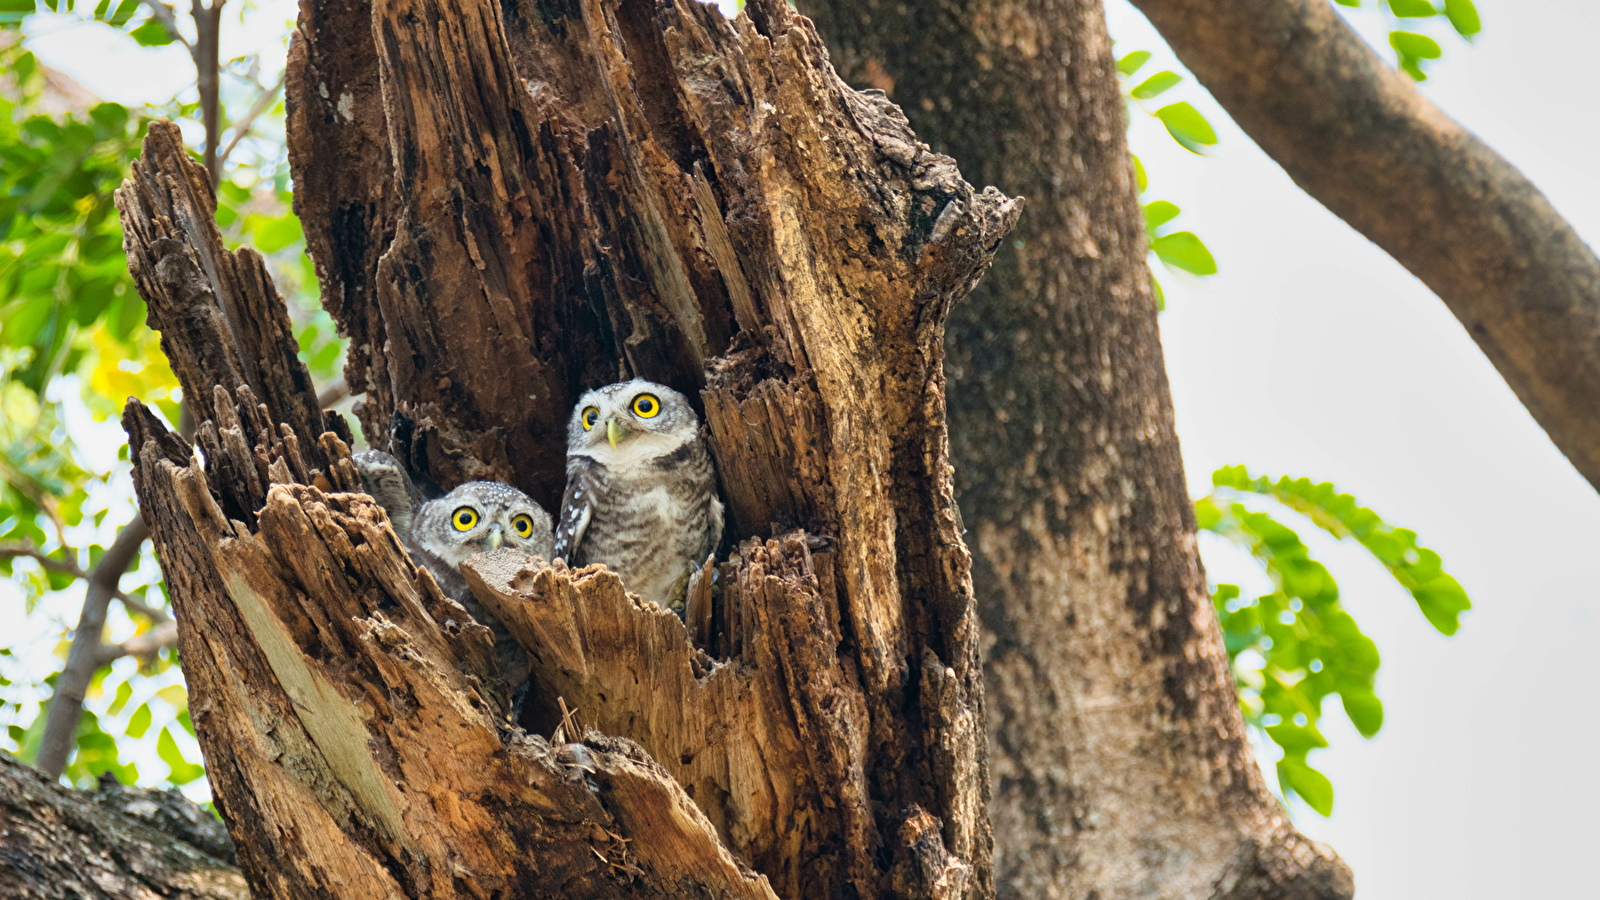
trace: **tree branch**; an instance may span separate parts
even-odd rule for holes
[[[287,69],[272,87],[263,89],[244,117],[238,122],[228,144],[219,154],[217,164],[219,171],[225,164],[242,139],[247,136],[256,120],[270,108],[286,82]]]
[[[317,399],[319,404],[324,408],[331,407],[350,396],[350,389],[345,376],[341,374],[320,391]]]
[[[1411,80],[1380,59],[1324,0],[1134,0],[1183,61],[1246,132],[1308,193],[1394,257],[1442,298],[1549,436],[1590,484],[1600,489],[1600,383],[1600,261],[1550,203],[1516,168],[1426,100]]]
[[[169,620],[162,623],[148,632],[133,637],[118,644],[101,648],[97,659],[96,668],[104,667],[125,656],[134,656],[144,658],[153,657],[159,650],[173,646],[177,643],[177,624]]]
[[[214,189],[220,183],[221,161],[218,154],[221,134],[220,73],[220,23],[222,10],[226,0],[216,0],[209,7],[200,0],[191,0],[191,13],[197,29],[197,38],[192,54],[197,72],[197,84],[205,133],[204,164]]]
[[[89,581],[94,577],[71,559],[62,559],[52,556],[30,542],[0,542],[0,557],[25,557],[33,559],[46,569],[71,576],[80,580]],[[147,604],[117,589],[113,596],[132,612],[138,613],[157,624],[171,620],[168,612]]]
[[[35,767],[52,779],[60,777],[73,746],[86,689],[100,665],[101,637],[110,600],[117,592],[117,585],[150,532],[142,518],[136,518],[123,528],[96,566],[90,578],[85,601],[65,665],[58,677],[48,710],[45,730]]]

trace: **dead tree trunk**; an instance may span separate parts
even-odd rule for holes
[[[208,812],[177,794],[108,784],[95,791],[69,790],[6,755],[0,754],[0,895],[11,900],[142,900],[156,896],[178,900],[250,900],[244,879],[230,863],[232,851],[219,823]]]
[[[208,180],[184,153],[175,128],[158,124],[119,199],[134,276],[198,420],[203,461],[137,403],[126,412],[139,492],[173,595],[195,726],[243,868],[257,897],[496,896],[986,897],[992,895],[983,694],[968,558],[952,498],[944,415],[943,320],[973,286],[1017,216],[1018,202],[965,184],[952,161],[918,143],[894,105],[839,82],[812,27],[780,2],[760,0],[732,23],[695,2],[418,0],[307,3],[289,58],[290,145],[300,211],[328,307],[353,339],[348,375],[368,438],[444,488],[475,477],[511,481],[553,510],[561,491],[565,422],[581,389],[637,374],[681,389],[702,404],[735,539],[711,617],[685,623],[626,594],[613,574],[502,554],[479,557],[466,569],[476,596],[508,625],[534,663],[530,700],[552,721],[576,707],[551,738],[511,726],[488,635],[405,556],[380,508],[358,492],[341,421],[318,410],[280,303],[256,253],[221,248]]]
[[[992,805],[999,893],[1007,897],[1144,897],[1331,898],[1351,895],[1350,872],[1331,851],[1300,836],[1266,788],[1246,738],[1197,550],[1146,267],[1147,246],[1125,139],[1125,115],[1100,0],[962,0],[931,6],[803,0],[848,81],[890,90],[921,136],[959,159],[978,180],[1029,197],[1029,209],[984,282],[951,317],[948,368],[952,451],[959,497],[974,549],[973,579],[984,626],[995,788]]]

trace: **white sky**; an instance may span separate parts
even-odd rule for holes
[[[1133,141],[1151,176],[1151,196],[1176,201],[1185,211],[1177,226],[1197,231],[1216,254],[1222,273],[1201,283],[1162,273],[1168,304],[1162,327],[1191,492],[1204,493],[1212,469],[1243,462],[1256,471],[1330,480],[1440,553],[1476,603],[1453,639],[1434,633],[1409,598],[1365,552],[1299,529],[1340,581],[1346,604],[1383,653],[1379,687],[1387,720],[1378,738],[1363,741],[1331,702],[1323,728],[1333,746],[1311,758],[1336,784],[1336,811],[1330,820],[1296,807],[1299,827],[1334,846],[1351,864],[1365,900],[1593,896],[1586,853],[1600,843],[1600,771],[1593,763],[1600,695],[1590,660],[1600,632],[1600,497],[1568,466],[1441,303],[1411,275],[1297,189],[1190,79],[1161,100],[1189,99],[1217,125],[1222,144],[1205,160],[1179,149],[1153,120],[1136,117]],[[1571,0],[1478,0],[1485,29],[1472,47],[1433,27],[1446,52],[1424,89],[1433,100],[1520,167],[1587,238],[1600,235],[1600,181],[1592,157],[1600,132],[1588,92],[1600,7]],[[179,89],[188,77],[182,51],[169,49],[159,61],[95,30],[43,28],[29,43],[41,57],[107,98],[137,102]],[[1123,0],[1108,0],[1108,18],[1120,52],[1149,48],[1157,65],[1182,70],[1147,23]],[[292,2],[267,0],[250,27],[230,25],[225,55],[262,47],[281,60],[267,36],[294,11]],[[1205,548],[1213,580],[1250,582],[1259,577],[1250,561],[1208,542]],[[1370,39],[1383,42],[1383,23],[1369,3],[1354,15]]]

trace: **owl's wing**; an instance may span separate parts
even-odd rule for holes
[[[562,500],[559,523],[556,528],[554,555],[567,561],[569,565],[575,565],[581,542],[592,515],[593,488],[589,474],[594,462],[584,458],[574,458],[569,461],[569,474],[567,486]]]
[[[384,451],[368,450],[353,455],[352,459],[361,477],[364,490],[386,510],[397,534],[403,539],[409,539],[415,514],[423,502],[422,495],[399,460]]]

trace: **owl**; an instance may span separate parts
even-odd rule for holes
[[[423,497],[406,469],[394,456],[379,450],[366,450],[353,455],[352,460],[359,473],[365,492],[372,497],[386,510],[396,535],[404,542],[408,540],[416,511],[423,504]]]
[[[546,560],[554,558],[552,522],[547,512],[521,491],[501,483],[482,481],[464,483],[444,496],[424,503],[406,470],[394,457],[380,451],[366,451],[353,457],[366,491],[387,510],[397,533],[415,561],[428,569],[444,594],[463,606],[475,621],[492,629],[502,675],[514,684],[527,674],[525,656],[503,625],[478,602],[459,570],[460,564],[475,553],[507,546]]]
[[[577,404],[568,428],[567,481],[554,553],[574,566],[602,563],[621,577],[625,586],[643,600],[680,610],[688,577],[721,542],[725,510],[717,495],[713,465],[697,416],[683,395],[667,387],[637,379],[589,391]]]

